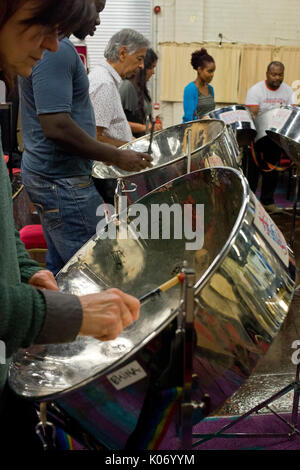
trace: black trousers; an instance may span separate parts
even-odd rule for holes
[[[261,168],[268,169],[266,162],[276,166],[279,165],[282,149],[278,146],[267,136],[265,136],[256,143],[254,145],[255,152],[260,166],[260,169],[255,163],[250,151],[247,157],[247,161],[243,164],[248,166],[246,172],[246,173],[251,190],[255,193],[256,192],[260,174],[262,177],[261,194],[260,199],[261,203],[265,205],[274,204],[274,195],[278,181],[278,171],[274,170],[265,172]]]

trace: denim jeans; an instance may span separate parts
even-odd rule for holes
[[[47,257],[47,267],[55,275],[68,261],[96,232],[96,227],[101,218],[96,215],[97,207],[104,202],[96,189],[91,176],[85,176],[56,179],[51,180],[27,171],[22,167],[22,177],[23,183],[33,204],[36,208],[40,216],[44,234],[48,246]]]

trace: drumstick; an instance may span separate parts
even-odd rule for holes
[[[152,297],[166,291],[171,288],[178,284],[180,282],[182,283],[184,279],[184,275],[185,274],[181,273],[175,276],[168,281],[161,285],[157,288],[149,292],[143,296],[139,299],[141,304],[142,304],[147,300]]]

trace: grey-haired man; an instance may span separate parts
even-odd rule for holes
[[[133,136],[122,106],[119,89],[122,79],[133,76],[139,69],[144,67],[144,58],[150,43],[143,35],[136,31],[131,29],[123,29],[112,36],[105,50],[104,55],[105,59],[97,66],[92,70],[89,76],[90,84],[90,98],[94,109],[97,129],[97,137],[100,141],[114,145],[118,147],[129,141],[133,140]]]

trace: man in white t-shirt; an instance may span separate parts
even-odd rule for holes
[[[276,145],[267,135],[255,143],[254,147],[256,155],[256,163],[253,158],[249,158],[248,175],[249,185],[253,192],[256,191],[260,172],[262,175],[261,195],[260,200],[269,213],[275,213],[281,211],[274,203],[274,193],[277,185],[278,177],[278,171],[274,170],[270,171],[273,166],[278,166],[282,152],[281,148]],[[278,108],[282,106],[294,104],[294,93],[292,88],[283,83],[284,75],[284,65],[280,62],[274,61],[269,64],[266,73],[266,79],[257,83],[248,90],[245,103],[249,108],[254,119],[262,113],[273,108]],[[271,168],[267,165],[271,163]]]

